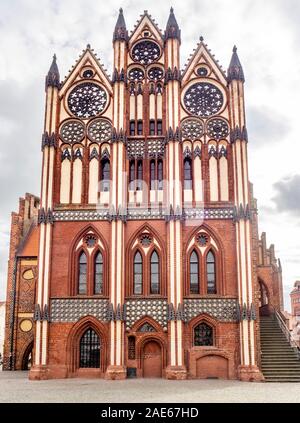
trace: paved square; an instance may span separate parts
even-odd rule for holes
[[[123,381],[108,381],[101,379],[69,379],[38,381],[28,381],[27,372],[0,372],[0,403],[9,402],[57,402],[74,403],[78,402],[95,403],[110,403],[119,402],[124,403],[145,402],[162,403],[169,402],[173,403],[184,402],[229,402],[233,403],[244,402],[300,402],[300,383],[248,383],[236,381],[205,380],[170,381],[163,379],[131,379]]]

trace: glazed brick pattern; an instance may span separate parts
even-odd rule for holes
[[[126,301],[126,328],[129,329],[143,316],[149,316],[156,320],[166,331],[167,327],[167,300],[151,299],[136,299]]]
[[[236,311],[237,307],[237,300],[235,299],[210,298],[208,299],[184,299],[184,310],[186,318],[188,321],[197,316],[206,313],[220,321],[236,321],[237,319]]]
[[[108,300],[102,299],[51,299],[51,322],[75,322],[79,320],[79,319],[88,315],[96,317],[99,321],[107,321],[108,319],[107,313],[108,307]]]

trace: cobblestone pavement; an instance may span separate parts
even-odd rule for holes
[[[162,402],[235,402],[300,402],[300,383],[248,383],[236,381],[203,380],[170,381],[162,379],[132,379],[124,381],[108,381],[100,379],[67,379],[40,381],[28,381],[27,372],[0,372],[0,403],[9,402],[89,402],[98,403],[119,402],[123,403],[138,402],[152,402],[157,403]]]

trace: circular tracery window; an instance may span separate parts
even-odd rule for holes
[[[200,120],[191,118],[184,121],[181,126],[182,134],[183,139],[188,139],[193,141],[196,139],[200,139],[203,134],[203,125]]]
[[[69,121],[62,125],[60,132],[60,135],[63,141],[67,143],[71,143],[80,142],[82,139],[84,135],[84,126],[81,122],[77,121]]]
[[[104,89],[98,85],[90,82],[77,85],[70,93],[68,99],[68,105],[70,110],[75,116],[83,118],[87,118],[95,116],[104,111],[107,103],[107,95]]]
[[[139,62],[144,65],[148,65],[151,63],[155,62],[160,56],[160,48],[155,42],[146,40],[138,43],[133,47],[132,52],[132,57],[134,61]]]
[[[228,136],[229,132],[228,124],[224,120],[220,119],[213,119],[208,122],[207,128],[207,132],[209,136],[209,137],[214,138],[218,140],[222,138],[226,138]]]
[[[223,105],[223,95],[219,88],[212,84],[208,83],[195,83],[187,89],[183,99],[184,105],[188,112],[194,115],[202,117],[207,117],[215,114],[219,112]]]
[[[112,133],[112,129],[111,125],[107,120],[103,119],[97,119],[92,121],[88,128],[88,135],[91,140],[98,142],[103,142],[108,141],[111,139]]]
[[[139,239],[141,244],[144,246],[142,247],[149,247],[153,240],[152,235],[148,233],[145,233],[141,235]]]
[[[162,68],[158,67],[152,67],[148,72],[148,76],[150,80],[155,81],[161,80],[163,78],[164,72]]]
[[[129,80],[134,81],[140,81],[144,79],[144,71],[142,69],[138,68],[134,68],[130,70],[128,74]]]

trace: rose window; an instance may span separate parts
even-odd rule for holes
[[[187,111],[194,115],[202,117],[208,117],[215,114],[219,112],[223,105],[224,100],[223,95],[219,88],[212,84],[208,83],[195,83],[187,89],[183,99],[184,105]]]
[[[193,141],[200,138],[203,134],[203,125],[200,120],[196,119],[188,119],[183,122],[181,126],[182,134],[182,138],[184,139],[188,139]]]
[[[97,119],[93,121],[92,122],[88,128],[88,135],[90,139],[96,142],[105,142],[110,140],[112,135],[112,129],[111,125],[107,120],[101,119]]]
[[[88,83],[83,83],[78,85],[73,89],[69,95],[68,100],[68,105],[71,112],[76,116],[84,119],[89,118],[95,116],[104,111],[107,103],[107,95],[104,89],[98,85],[90,82]]]
[[[158,60],[160,56],[160,49],[158,45],[154,42],[145,40],[138,43],[133,47],[132,52],[132,57],[134,61],[139,62],[144,65],[148,65]]]
[[[80,142],[84,136],[84,126],[81,122],[77,121],[68,121],[62,125],[60,132],[60,135],[63,141],[67,143],[73,143]]]
[[[207,128],[207,132],[209,136],[209,137],[214,138],[218,140],[222,138],[226,138],[228,136],[229,132],[228,124],[224,120],[220,119],[213,119],[208,123]]]

